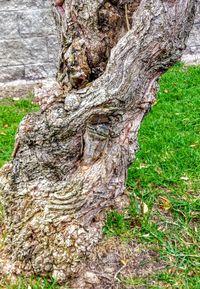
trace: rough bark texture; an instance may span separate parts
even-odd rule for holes
[[[4,167],[1,172],[1,187],[5,207],[6,249],[11,259],[10,271],[32,273],[43,275],[50,272],[57,278],[63,281],[78,270],[83,256],[87,255],[102,237],[102,228],[106,211],[111,208],[120,206],[122,202],[127,170],[133,159],[138,148],[137,136],[140,123],[154,101],[157,89],[156,81],[165,70],[179,59],[185,47],[185,42],[192,27],[197,0],[149,0],[135,1],[67,0],[57,2],[55,9],[61,44],[60,68],[58,74],[58,80],[61,86],[57,84],[50,88],[42,88],[38,93],[41,105],[41,111],[23,118],[18,131],[12,162]]]

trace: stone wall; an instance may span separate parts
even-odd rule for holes
[[[189,64],[200,64],[200,6],[199,4],[194,26],[190,34],[186,50],[182,58],[183,61]]]
[[[58,46],[54,22],[51,12],[51,0],[0,0],[0,83],[6,83],[17,80],[24,82],[52,77],[55,77]],[[194,63],[200,62],[200,13],[198,13],[194,28],[191,34],[183,60],[187,62]]]
[[[51,0],[0,0],[0,83],[4,82],[8,82],[16,80],[30,80],[41,79],[54,76],[56,71],[56,57],[58,49],[58,46],[53,17],[51,13]]]

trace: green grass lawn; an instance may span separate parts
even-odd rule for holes
[[[125,280],[126,284],[135,285],[134,289],[142,285],[146,288],[200,289],[200,193],[200,71],[200,67],[184,67],[179,64],[174,67],[163,76],[160,81],[160,91],[156,103],[151,112],[144,120],[139,135],[140,148],[135,162],[130,168],[127,183],[128,190],[132,192],[132,199],[130,207],[121,214],[114,212],[110,213],[104,230],[107,235],[117,235],[124,239],[132,239],[151,247],[159,253],[160,257],[166,264],[166,270],[159,274],[145,278],[131,278]]]
[[[0,100],[0,167],[7,161],[10,159],[12,151],[13,150],[16,131],[20,122],[24,116],[31,112],[38,110],[38,106],[32,101],[32,99],[27,100],[27,99],[18,100],[8,99],[2,99],[4,100]]]
[[[200,289],[200,256],[199,252],[200,240],[200,201],[199,197],[200,183],[200,67],[185,67],[179,64],[165,74],[160,81],[160,91],[156,102],[151,112],[145,119],[142,125],[139,136],[140,149],[135,162],[130,168],[127,183],[127,189],[131,195],[131,200],[129,208],[124,209],[124,212],[111,212],[108,216],[104,231],[106,237],[115,236],[126,242],[132,240],[157,252],[160,260],[166,264],[165,269],[158,273],[152,274],[146,277],[136,277],[130,276],[120,281],[128,288],[152,288],[157,289],[161,288],[180,289]],[[26,113],[39,109],[31,100],[12,101],[3,99],[0,103],[0,166],[9,160],[13,146],[15,132],[19,122]],[[42,288],[44,289],[57,288],[55,284],[40,280],[33,282],[31,288],[36,289]],[[28,288],[25,283],[21,281],[20,285],[12,286],[8,285],[0,288]]]

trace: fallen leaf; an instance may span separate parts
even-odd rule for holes
[[[148,213],[149,210],[147,204],[143,202],[142,205],[142,213],[144,214]]]
[[[153,106],[157,105],[158,101],[157,100],[153,103],[152,107]]]
[[[183,176],[179,179],[186,181],[190,180],[189,179],[187,176]]]
[[[167,271],[169,271],[169,273],[175,273],[177,270],[177,268],[171,268]]]
[[[195,271],[190,271],[188,274],[189,277],[195,277],[196,274]]]
[[[160,197],[161,201],[161,206],[164,210],[168,210],[172,208],[172,206],[170,200],[165,197]]]
[[[147,164],[143,163],[141,163],[139,167],[140,169],[145,168],[149,167],[148,166]]]
[[[198,147],[198,144],[193,144],[189,146],[192,148]]]
[[[120,260],[123,266],[126,266],[128,262],[128,260],[120,259],[122,260]]]

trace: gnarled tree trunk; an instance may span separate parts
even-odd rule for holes
[[[57,2],[54,8],[61,46],[58,75],[58,83],[47,89],[43,88],[37,93],[41,103],[41,111],[27,116],[21,123],[17,135],[12,162],[4,167],[1,172],[1,189],[4,198],[6,233],[6,249],[11,259],[13,272],[26,272],[42,275],[50,272],[62,281],[77,270],[82,257],[88,253],[102,238],[102,228],[106,211],[111,208],[118,206],[123,199],[123,195],[128,166],[132,163],[138,147],[137,136],[140,123],[154,101],[157,90],[157,80],[164,71],[179,59],[185,47],[185,42],[192,27],[197,0],[146,0],[137,1],[109,0],[66,0]]]

